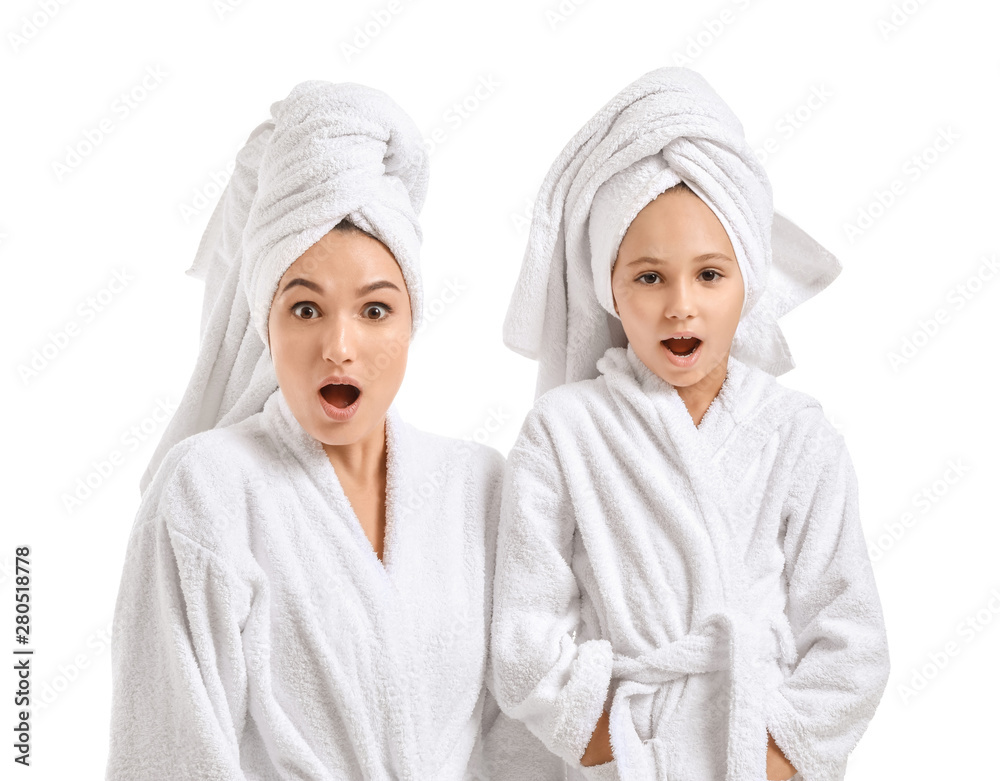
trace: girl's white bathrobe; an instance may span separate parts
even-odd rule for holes
[[[889,661],[881,606],[859,519],[856,476],[842,437],[831,427],[814,398],[782,386],[768,373],[730,357],[725,384],[697,428],[675,388],[650,371],[630,348],[611,347],[598,362],[599,377],[557,387],[541,396],[527,417],[507,461],[503,490],[492,631],[492,650],[497,700],[570,765],[569,778],[693,781],[765,781],[768,730],[805,781],[843,779],[847,757],[868,725],[887,682]],[[614,762],[585,769],[579,763],[603,707],[608,707]]]
[[[373,550],[320,443],[301,427],[278,389],[259,413],[231,426],[195,434],[172,448],[146,491],[130,537],[113,626],[114,685],[108,778],[124,781],[282,779],[319,781],[330,779],[561,779],[563,764],[521,725],[500,713],[485,681],[496,527],[503,459],[493,448],[421,432],[401,420],[393,407],[387,415],[387,522],[383,564]]]

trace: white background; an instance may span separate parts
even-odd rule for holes
[[[0,19],[0,99],[3,104],[0,257],[9,282],[2,312],[5,419],[4,518],[0,534],[2,654],[13,650],[13,558],[15,545],[31,545],[33,678],[32,766],[7,775],[14,754],[9,739],[0,755],[4,777],[102,779],[108,740],[111,658],[106,645],[126,544],[139,501],[138,482],[163,428],[156,405],[179,402],[197,355],[202,283],[184,275],[218,195],[212,184],[274,102],[305,79],[360,82],[388,91],[429,136],[437,127],[448,137],[433,150],[423,255],[427,301],[454,284],[465,289],[416,339],[397,405],[418,428],[471,438],[495,415],[506,423],[488,442],[506,454],[532,401],[535,365],[503,347],[500,327],[523,253],[532,199],[549,165],[577,129],[623,86],[654,67],[683,63],[700,71],[740,117],[755,148],[771,137],[779,148],[765,159],[777,207],[836,253],[845,270],[829,288],[782,321],[798,366],[780,381],[813,394],[846,438],[859,476],[862,518],[871,548],[891,644],[892,674],[878,712],[849,762],[849,779],[998,777],[994,758],[984,750],[998,734],[1000,579],[997,561],[995,357],[1000,283],[984,259],[998,260],[998,5],[990,2],[800,2],[769,0],[701,4],[620,0],[478,3],[438,0],[361,3],[245,0],[230,6],[208,0],[157,4],[10,0]],[[55,169],[105,119],[113,130],[61,177]],[[905,189],[853,240],[845,229],[864,211],[876,212],[895,179]],[[126,116],[116,101],[158,68],[163,77]],[[458,124],[452,106],[471,98],[482,78],[498,86]],[[390,19],[352,56],[344,50],[379,10]],[[98,486],[71,511],[65,501],[87,477]],[[0,726],[10,738],[17,708],[5,693]],[[95,466],[116,449],[123,459],[103,478]],[[901,366],[889,363],[909,338],[916,352]],[[137,448],[122,439],[134,425],[147,430]],[[119,293],[107,292],[116,270],[130,279]],[[944,149],[931,146],[942,129],[958,136]],[[2,691],[16,686],[11,664],[3,663]],[[111,297],[97,314],[87,298]],[[928,327],[938,309],[947,321]]]

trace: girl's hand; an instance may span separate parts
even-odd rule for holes
[[[599,718],[590,742],[580,760],[581,765],[587,767],[607,763],[614,759],[610,742],[609,719],[609,714],[605,709]]]
[[[781,781],[785,781],[795,775],[797,771],[795,767],[788,761],[781,750],[774,741],[773,738],[768,731],[768,742],[766,766],[766,776],[768,780]]]

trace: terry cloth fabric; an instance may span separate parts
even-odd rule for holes
[[[536,397],[559,384],[597,377],[596,362],[610,346],[624,347],[627,342],[611,298],[611,272],[623,234],[640,209],[666,189],[682,180],[710,206],[728,233],[746,286],[743,312],[733,342],[732,355],[777,376],[795,367],[777,319],[827,286],[842,270],[838,260],[784,215],[773,211],[771,187],[765,171],[746,141],[740,121],[699,73],[684,67],[666,67],[647,73],[616,95],[570,140],[547,173],[535,203],[526,252],[504,323],[504,343],[514,351],[539,361]]]
[[[502,456],[492,448],[423,432],[403,422],[393,406],[387,414],[387,518],[383,560],[375,554],[321,444],[301,427],[278,389],[260,412],[234,425],[195,434],[171,449],[145,493],[131,534],[114,619],[112,642],[113,684],[108,781],[243,781],[247,779],[310,779],[314,781],[488,781],[492,779],[562,781],[565,765],[520,724],[499,711],[486,677]]]
[[[857,478],[843,438],[832,428],[812,396],[781,386],[773,376],[730,355],[725,383],[697,427],[676,389],[647,368],[631,349],[610,347],[598,363],[599,377],[557,387],[542,396],[528,414],[507,460],[502,496],[491,647],[497,702],[568,763],[570,779],[621,779],[625,781],[763,781],[768,731],[805,780],[842,781],[848,756],[871,720],[889,678],[889,655],[883,613],[859,517]],[[609,709],[613,762],[587,769],[578,764],[603,708]]]
[[[409,295],[414,328],[422,319],[422,291],[418,260],[422,235],[418,219],[427,191],[428,162],[421,135],[411,118],[384,92],[358,84],[309,80],[296,85],[285,99],[271,104],[271,117],[256,127],[237,156],[235,168],[203,234],[194,262],[186,273],[205,282],[200,348],[190,382],[139,483],[144,493],[169,449],[188,436],[218,426],[230,425],[257,413],[278,386],[267,342],[267,326],[270,304],[280,278],[292,263],[345,217],[386,244],[399,264]]]

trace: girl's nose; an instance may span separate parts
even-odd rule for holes
[[[696,313],[696,303],[694,299],[694,292],[690,283],[686,281],[679,281],[665,287],[665,297],[664,316],[670,318],[688,318]]]

